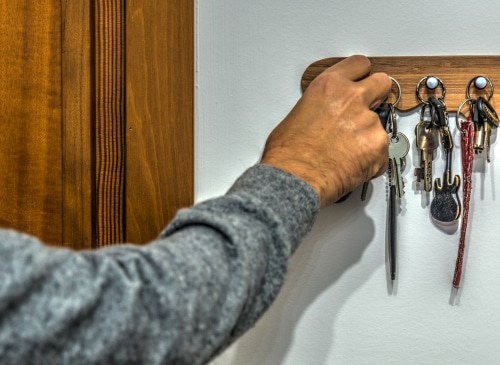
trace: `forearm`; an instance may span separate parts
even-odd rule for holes
[[[310,230],[319,208],[319,201],[317,196],[308,185],[284,172],[262,164],[250,170],[233,186],[225,197],[203,203],[180,213],[162,236],[166,235],[175,240],[182,246],[184,241],[195,242],[181,238],[186,234],[203,226],[208,226],[222,238],[215,243],[218,252],[216,257],[211,256],[208,261],[217,266],[209,271],[196,276],[204,280],[194,291],[215,285],[214,295],[202,310],[206,310],[201,317],[208,318],[212,326],[200,339],[212,338],[218,346],[225,347],[254,324],[275,298],[283,282],[288,260],[303,238]],[[193,351],[193,355],[200,352],[189,345],[184,352]],[[194,245],[193,248],[185,248],[187,253],[197,249]],[[222,272],[226,274],[220,277],[214,276]],[[198,258],[192,261],[197,267]],[[191,336],[198,336],[195,332]]]
[[[3,233],[1,259],[7,261],[2,265],[6,279],[2,285],[0,315],[0,350],[4,363],[48,363],[55,364],[102,363],[195,364],[204,362],[229,344],[255,322],[276,296],[282,284],[288,259],[311,227],[319,208],[318,197],[309,185],[281,171],[262,165],[250,169],[225,196],[181,211],[157,241],[147,246],[117,246],[97,251],[77,253],[40,246],[29,238],[17,243],[7,242],[18,239],[14,233]]]

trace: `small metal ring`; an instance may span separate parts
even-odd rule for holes
[[[424,121],[425,113],[426,108],[429,107],[430,109],[430,104],[429,102],[425,102],[425,104],[424,102],[421,108],[420,117],[420,121]]]
[[[488,83],[490,87],[490,94],[487,100],[488,102],[491,99],[494,93],[494,89],[492,81],[487,77],[486,76],[478,75],[470,80],[467,87],[466,92],[466,98],[469,99],[471,98],[470,93],[470,89],[473,84],[476,80],[477,79],[481,77],[487,80]]]
[[[474,102],[475,99],[468,97],[463,101],[457,110],[456,115],[456,125],[459,131],[460,130],[461,130],[459,123],[460,116],[460,112],[463,107],[467,102],[471,103]]]
[[[419,81],[416,88],[416,95],[420,102],[427,105],[429,102],[423,100],[423,99],[420,94],[420,89],[422,85],[422,83],[431,77],[435,78],[438,82],[438,86],[436,88],[440,85],[442,89],[442,95],[438,99],[442,101],[444,100],[446,93],[446,89],[444,84],[442,80],[436,76],[426,76]]]
[[[396,106],[399,102],[401,98],[402,94],[402,90],[400,85],[398,81],[394,78],[390,76],[389,77],[392,81],[397,86],[398,90],[398,95],[395,102],[393,103],[392,104],[393,107],[397,107]]]

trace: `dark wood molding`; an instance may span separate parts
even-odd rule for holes
[[[124,241],[125,187],[125,0],[101,0],[95,2],[95,151],[95,179],[96,243],[97,247],[116,243]]]
[[[126,241],[142,243],[153,239],[173,216],[178,208],[192,204],[194,197],[194,2],[164,1],[86,0],[79,2],[63,0],[63,54],[63,188],[64,192],[63,211],[64,220],[63,241],[66,246],[78,249],[99,247]]]

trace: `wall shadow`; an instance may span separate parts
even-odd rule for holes
[[[291,261],[285,285],[272,307],[260,320],[257,325],[241,338],[230,350],[230,360],[222,362],[226,364],[265,365],[276,365],[283,364],[293,344],[296,327],[304,314],[313,302],[326,291],[333,287],[338,280],[354,265],[360,260],[364,252],[373,239],[375,230],[374,222],[361,207],[369,203],[370,197],[363,204],[359,200],[359,188],[345,202],[328,207],[321,212],[313,230],[303,243]],[[323,364],[329,354],[334,343],[333,327],[337,315],[352,293],[358,289],[378,266],[360,268],[367,275],[357,275],[355,281],[351,280],[349,289],[342,288],[331,305],[331,310],[324,315],[324,320],[318,325],[323,328],[318,328],[318,333],[332,333],[327,347],[324,341],[309,364]],[[380,243],[385,249],[385,241]],[[382,260],[379,265],[385,265]]]

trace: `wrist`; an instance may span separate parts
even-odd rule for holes
[[[289,173],[304,181],[316,191],[320,200],[320,206],[323,207],[327,205],[331,201],[335,201],[337,197],[329,197],[328,191],[329,191],[325,176],[320,176],[323,174],[318,174],[317,169],[316,169],[308,163],[297,161],[283,161],[282,159],[274,158],[271,156],[264,156],[259,163],[269,165]]]

